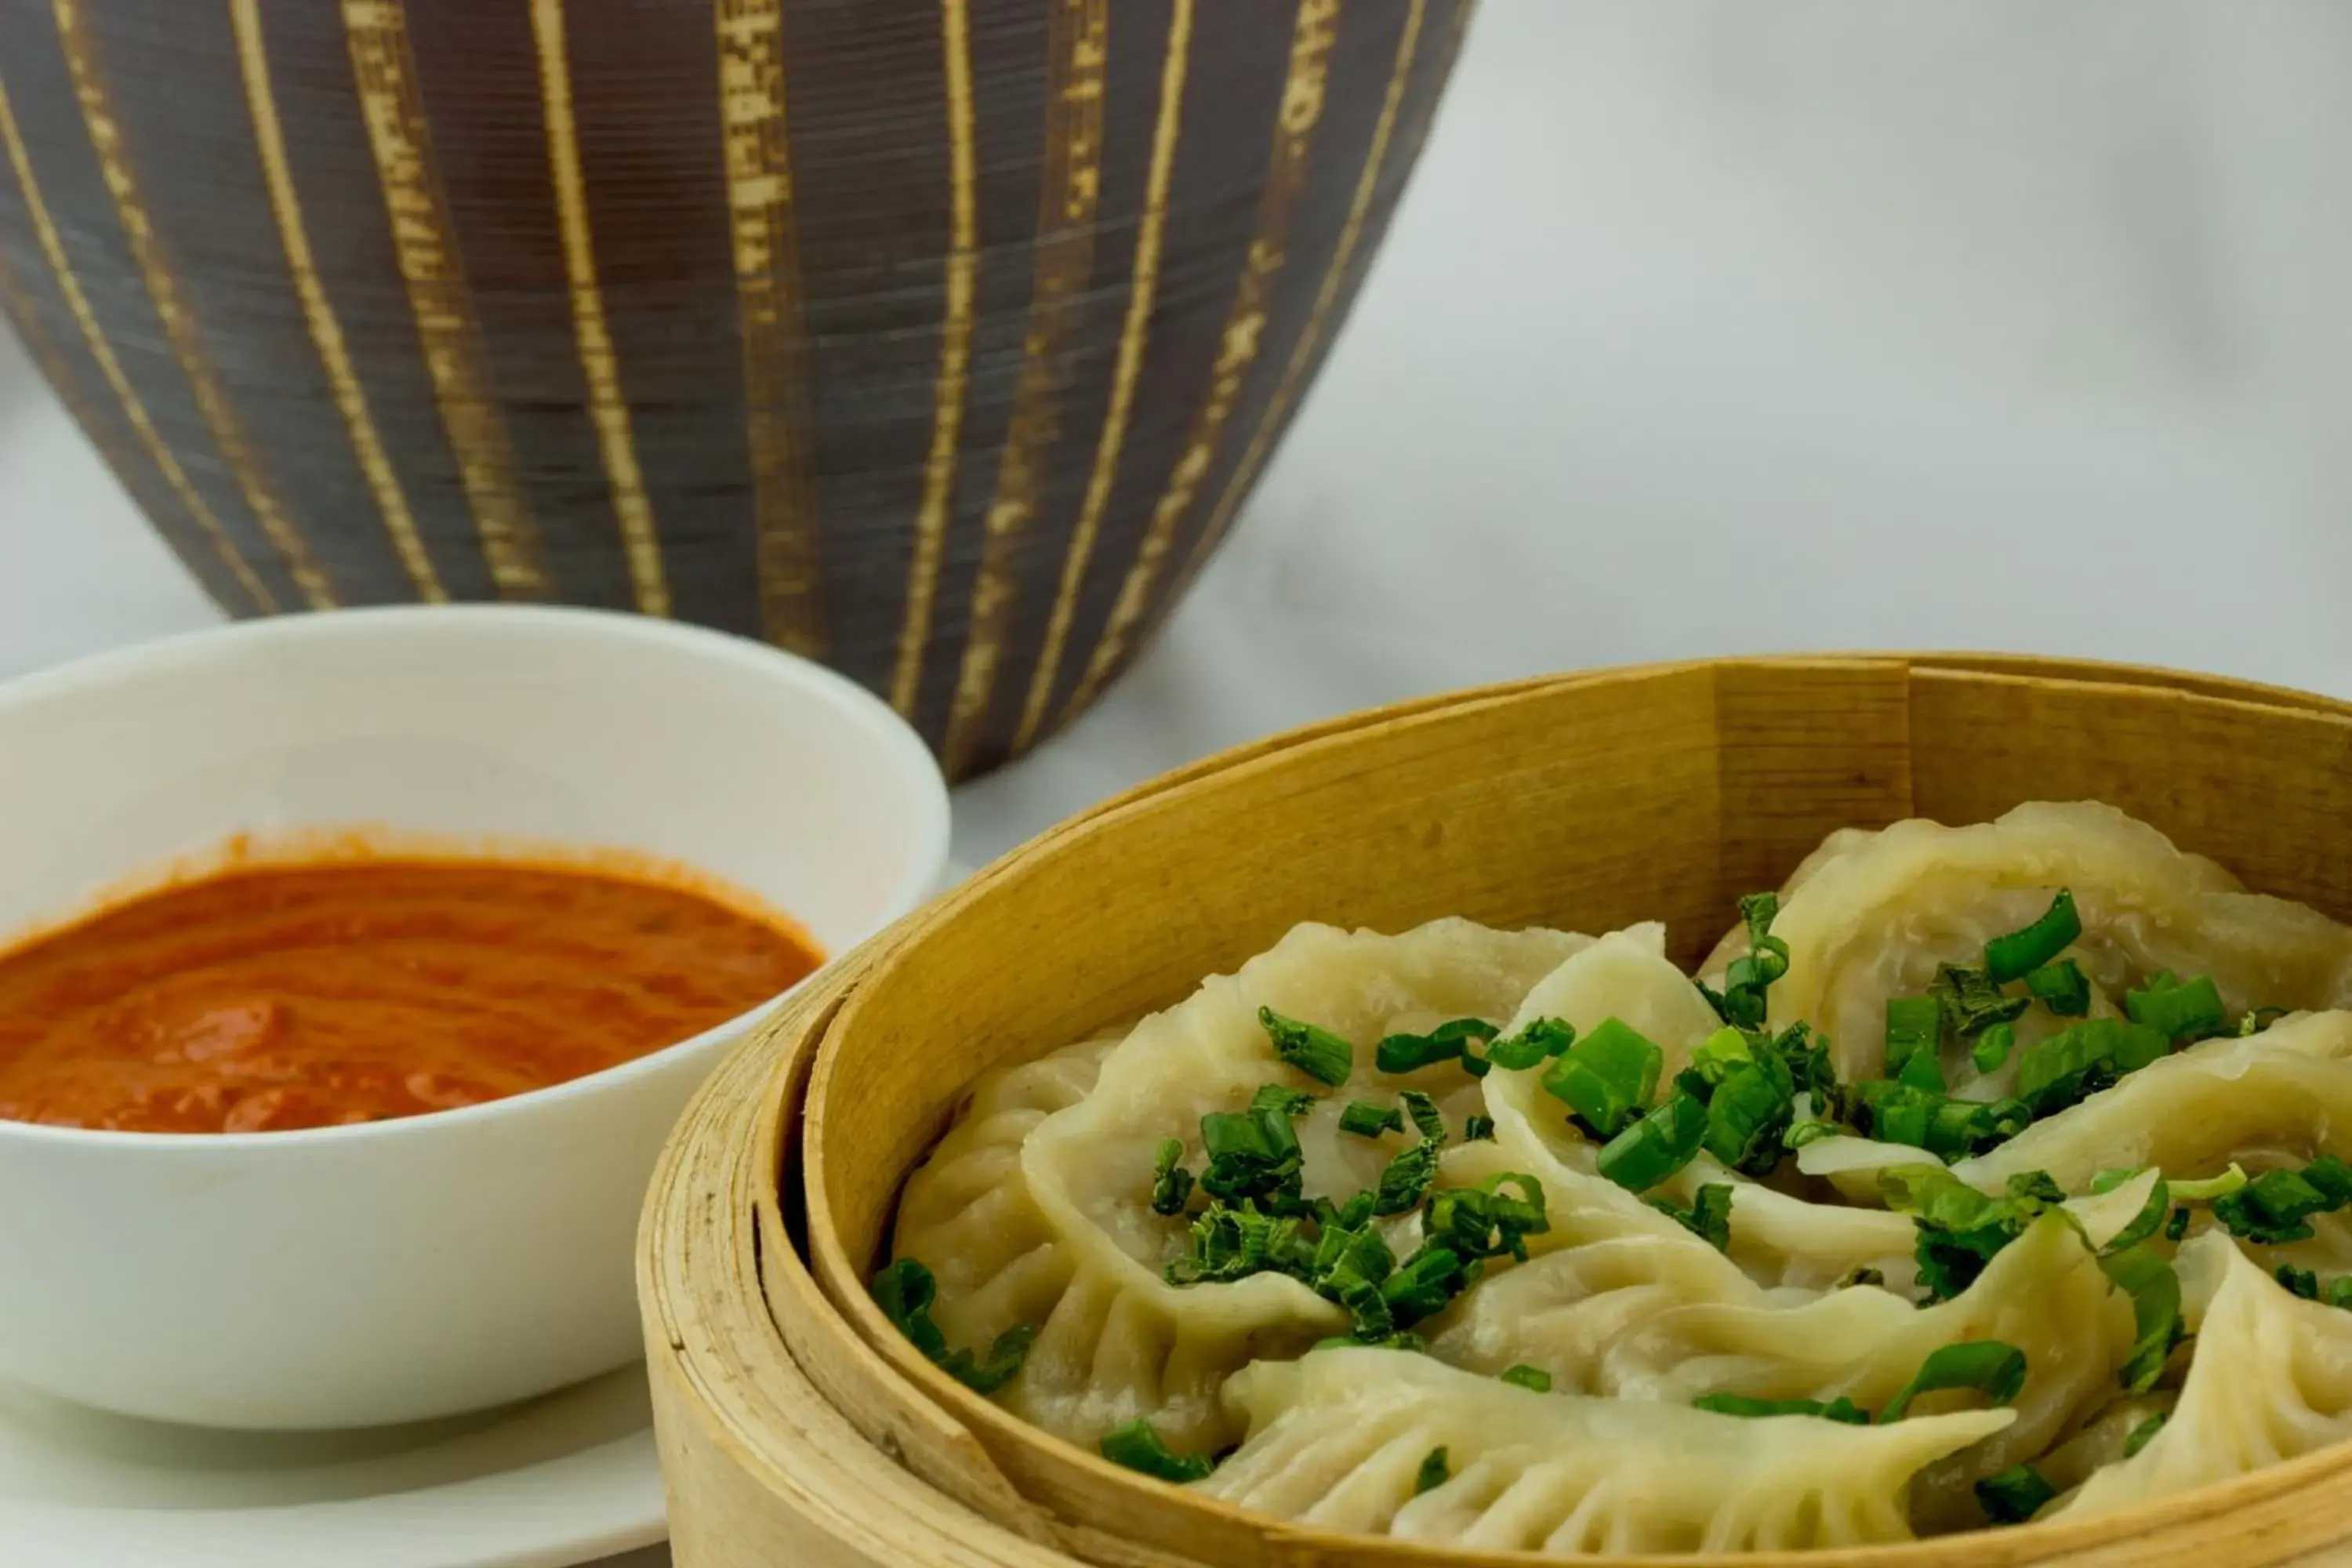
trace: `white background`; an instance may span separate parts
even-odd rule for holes
[[[1428,689],[1563,668],[1717,651],[1979,646],[2186,665],[2352,695],[2352,7],[2305,0],[1487,0],[1422,169],[1356,314],[1238,535],[1142,665],[1068,735],[959,798],[959,855],[982,861],[1089,801],[1177,763],[1274,728]],[[214,618],[4,338],[0,337],[0,675]]]

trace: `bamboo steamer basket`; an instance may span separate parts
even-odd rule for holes
[[[2352,916],[2352,707],[2282,689],[2163,671],[1987,656],[1878,656],[1708,661],[1563,676],[1405,704],[1279,736],[1160,779],[1045,835],[833,968],[714,1076],[673,1138],[648,1203],[639,1265],[659,1434],[680,1568],[741,1563],[1334,1568],[1535,1563],[1528,1554],[1457,1553],[1270,1521],[1142,1479],[1020,1422],[940,1373],[902,1340],[866,1296],[901,1184],[979,1074],[1181,999],[1204,974],[1229,971],[1302,919],[1397,930],[1442,915],[1597,931],[1663,917],[1677,959],[1692,963],[1719,936],[1738,893],[1777,884],[1831,829],[1914,817],[1983,821],[2028,798],[2098,798],[2118,805],[2267,890]],[[1742,1558],[1774,1568],[2352,1563],[2352,1444],[2112,1517],[1871,1548]]]

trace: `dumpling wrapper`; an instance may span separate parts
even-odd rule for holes
[[[938,1158],[909,1178],[905,1211],[927,1220],[953,1205],[932,1205],[929,1188],[985,1194],[1004,1225],[900,1225],[898,1254],[924,1261],[942,1280],[936,1318],[953,1344],[979,1347],[1018,1321],[1042,1325],[1020,1373],[995,1396],[1020,1417],[1089,1447],[1112,1427],[1145,1416],[1178,1448],[1213,1449],[1234,1435],[1217,1393],[1230,1373],[1257,1356],[1292,1354],[1349,1326],[1346,1312],[1291,1277],[1267,1272],[1233,1282],[1172,1287],[1161,1271],[1188,1247],[1188,1220],[1150,1210],[1155,1146],[1164,1137],[1181,1141],[1188,1166],[1201,1168],[1200,1118],[1210,1110],[1243,1110],[1258,1088],[1273,1082],[1324,1096],[1297,1124],[1307,1194],[1344,1198],[1371,1184],[1407,1139],[1340,1134],[1337,1120],[1349,1098],[1392,1100],[1401,1086],[1436,1096],[1453,1131],[1482,1103],[1475,1080],[1452,1063],[1397,1079],[1375,1071],[1372,1047],[1383,1034],[1464,1016],[1507,1020],[1533,984],[1591,939],[1552,931],[1496,931],[1464,920],[1441,920],[1396,936],[1304,924],[1230,976],[1213,977],[1181,1003],[1139,1021],[1108,1053],[1090,1090],[1023,1132],[1014,1163],[1002,1160],[1002,1143],[967,1157],[988,1162],[983,1175]],[[1257,1016],[1262,1005],[1335,1032],[1355,1046],[1354,1077],[1336,1091],[1279,1062]],[[967,1310],[965,1290],[990,1303],[986,1312]],[[1412,1216],[1392,1222],[1402,1252]]]
[[[1333,1348],[1289,1363],[1256,1363],[1227,1384],[1227,1399],[1247,1421],[1248,1438],[1198,1489],[1250,1509],[1312,1525],[1470,1550],[1572,1552],[1731,1552],[1860,1545],[1911,1539],[1907,1490],[1920,1468],[2003,1430],[2015,1417],[2006,1409],[1916,1416],[1887,1426],[1854,1426],[1801,1415],[1745,1419],[1675,1405],[1533,1392],[1404,1352]],[[1447,1450],[1449,1479],[1416,1496],[1420,1466],[1439,1447]]]

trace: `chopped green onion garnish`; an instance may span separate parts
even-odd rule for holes
[[[1286,1206],[1297,1199],[1303,1156],[1288,1115],[1279,1110],[1258,1110],[1244,1113],[1211,1112],[1202,1117],[1200,1124],[1208,1163],[1198,1183],[1209,1194],[1232,1204],[1250,1199],[1268,1200]]]
[[[1450,1477],[1448,1448],[1444,1446],[1439,1446],[1429,1452],[1419,1465],[1414,1485],[1414,1495],[1419,1496],[1444,1484]]]
[[[2081,936],[2082,927],[2071,889],[2061,889],[2045,912],[2032,924],[2021,930],[1990,940],[1985,948],[1985,972],[1993,984],[2000,984],[2017,980],[2054,959]]]
[[[2311,1214],[2337,1211],[2352,1201],[2352,1166],[2325,1154],[2297,1173],[2283,1169],[2265,1172],[2239,1190],[2213,1200],[2214,1216],[2236,1236],[2254,1242],[2277,1244],[2307,1239],[2315,1233],[2305,1220]]]
[[[1194,1182],[1193,1173],[1181,1163],[1185,1150],[1181,1141],[1171,1137],[1160,1140],[1156,1147],[1151,1207],[1156,1214],[1172,1216],[1182,1213],[1186,1208]]]
[[[1858,1120],[1870,1135],[1883,1142],[1910,1144],[1950,1160],[1979,1152],[2012,1137],[2031,1122],[2023,1103],[2011,1098],[1990,1101],[1962,1100],[1880,1079],[1853,1085],[1852,1097]]]
[[[1601,1149],[1597,1159],[1598,1173],[1634,1193],[1644,1192],[1673,1175],[1697,1154],[1708,1126],[1706,1108],[1689,1094],[1677,1090],[1662,1104],[1617,1135]]]
[[[2318,1301],[2321,1292],[2317,1275],[2314,1270],[2298,1268],[2292,1265],[2282,1263],[2273,1272],[2277,1283],[2290,1293],[2307,1300]]]
[[[1490,1117],[1480,1114],[1473,1114],[1465,1118],[1463,1137],[1465,1142],[1495,1140],[1495,1122]]]
[[[1971,1053],[1972,1059],[1979,1073],[1989,1074],[1998,1071],[2007,1060],[2015,1042],[2014,1026],[2007,1022],[1990,1026],[1979,1037]]]
[[[1853,1425],[1870,1425],[1869,1414],[1843,1396],[1825,1403],[1809,1399],[1776,1400],[1756,1398],[1726,1393],[1703,1394],[1693,1400],[1694,1407],[1717,1414],[1749,1418],[1786,1415],[1806,1415]]]
[[[2126,1436],[2122,1455],[2126,1459],[2137,1456],[2163,1428],[2168,1418],[2168,1412],[2158,1412],[2136,1426]]]
[[[2116,1189],[2141,1173],[2142,1167],[2106,1167],[2095,1173],[2091,1185],[2091,1193],[2095,1195],[2104,1194]]]
[[[2020,1349],[1998,1340],[1976,1340],[1948,1344],[1929,1355],[1907,1385],[1885,1406],[1880,1419],[1887,1424],[1899,1420],[1916,1396],[1940,1390],[1970,1389],[1983,1394],[1994,1405],[2009,1404],[2021,1392],[2027,1374],[2027,1358]]]
[[[1700,1185],[1694,1195],[1693,1205],[1687,1211],[1666,1197],[1654,1197],[1643,1200],[1724,1253],[1728,1250],[1733,1190],[1728,1184],[1711,1184]]]
[[[1425,1035],[1398,1034],[1383,1037],[1375,1047],[1376,1067],[1381,1072],[1394,1076],[1445,1061],[1465,1058],[1467,1044],[1492,1039],[1498,1031],[1496,1026],[1477,1018],[1461,1018],[1445,1023]]]
[[[1886,1077],[1901,1079],[1904,1068],[1915,1058],[1924,1057],[1931,1065],[1937,1061],[1943,1012],[1934,996],[1890,996],[1885,1003]],[[1932,1088],[1939,1091],[1944,1087],[1939,1072]]]
[[[1943,963],[1930,992],[1941,1007],[1943,1027],[1957,1039],[1969,1039],[1995,1024],[2012,1021],[2032,1005],[2031,996],[2007,996],[1985,971]]]
[[[1838,1282],[1837,1288],[1842,1289],[1867,1286],[1883,1288],[1885,1282],[1884,1274],[1879,1268],[1864,1266],[1859,1266],[1853,1269]]]
[[[1559,1019],[1536,1018],[1515,1036],[1494,1040],[1486,1051],[1486,1065],[1509,1070],[1525,1070],[1546,1059],[1559,1057],[1570,1048],[1577,1037],[1573,1026]]]
[[[1038,1331],[1034,1325],[1020,1324],[998,1335],[983,1359],[966,1350],[950,1350],[929,1314],[936,1299],[936,1280],[928,1268],[913,1258],[901,1258],[875,1276],[870,1285],[878,1305],[916,1348],[949,1374],[982,1394],[993,1394],[1018,1374]]]
[[[1269,1005],[1259,1008],[1258,1020],[1270,1037],[1276,1058],[1309,1077],[1334,1088],[1346,1084],[1352,1072],[1352,1047],[1346,1039],[1325,1029],[1276,1014]]]
[[[1793,1124],[1783,1135],[1783,1146],[1790,1151],[1798,1150],[1822,1138],[1845,1134],[1847,1130],[1838,1123],[1822,1121],[1809,1121]]]
[[[1780,1138],[1793,1117],[1795,1087],[1789,1067],[1777,1054],[1768,1050],[1759,1056],[1728,1063],[1705,1100],[1706,1108],[1706,1148],[1725,1164],[1751,1174],[1768,1174],[1780,1162],[1785,1150]]]
[[[1398,1326],[1405,1328],[1444,1309],[1447,1302],[1475,1281],[1483,1266],[1474,1260],[1466,1261],[1448,1247],[1426,1244],[1384,1281],[1380,1289]]]
[[[1974,1491],[1989,1520],[1999,1524],[2025,1523],[2059,1494],[2031,1465],[2021,1464],[1976,1483]]]
[[[1392,1159],[1381,1173],[1372,1211],[1379,1215],[1391,1215],[1407,1213],[1419,1205],[1436,1177],[1439,1146],[1424,1140],[1402,1152]]]
[[[2090,984],[2077,963],[2069,958],[2031,971],[2023,976],[2030,992],[2050,1013],[2060,1016],[2079,1017],[2087,1015],[2090,1002]]]
[[[2163,1235],[2167,1240],[2178,1242],[2184,1237],[2192,1215],[2186,1206],[2174,1208],[2164,1226]]]
[[[1280,1085],[1270,1084],[1260,1087],[1255,1093],[1248,1108],[1251,1112],[1268,1110],[1294,1119],[1307,1113],[1316,1103],[1316,1097],[1304,1091],[1291,1089]]]
[[[1600,1139],[1614,1137],[1647,1106],[1656,1087],[1664,1057],[1660,1047],[1612,1016],[1576,1039],[1543,1075],[1543,1088],[1570,1107]]]
[[[1444,1142],[1445,1135],[1442,1116],[1433,1099],[1423,1091],[1405,1089],[1399,1094],[1404,1110],[1423,1139],[1433,1143]]]
[[[2247,1186],[2249,1179],[2240,1165],[2233,1162],[2226,1172],[2215,1177],[2192,1181],[2169,1180],[2168,1184],[2174,1198],[2189,1202],[2211,1201],[2235,1193]]]
[[[2101,1250],[2104,1256],[2120,1253],[2155,1236],[2165,1222],[2172,1196],[2167,1183],[2160,1176],[2154,1184],[2141,1210],[2123,1229],[2113,1236]]]
[[[1104,1458],[1126,1468],[1167,1482],[1183,1484],[1201,1480],[1212,1473],[1215,1463],[1206,1456],[1176,1454],[1169,1449],[1149,1420],[1137,1418],[1103,1436],[1098,1447]]]
[[[2235,1029],[2236,1035],[2241,1037],[2248,1037],[2263,1031],[2278,1019],[2286,1016],[2287,1009],[2273,1006],[2260,1006],[2251,1010],[2242,1016]]]
[[[2217,986],[2210,975],[2174,984],[2168,973],[2152,978],[2147,988],[2128,991],[2126,995],[2126,1012],[2131,1020],[2176,1041],[2195,1041],[2220,1033],[2227,1016]]]
[[[1352,1101],[1343,1110],[1339,1126],[1342,1131],[1368,1138],[1376,1138],[1385,1131],[1402,1131],[1404,1124],[1403,1114],[1395,1106],[1384,1107],[1367,1101]]]
[[[2173,1046],[2165,1033],[2140,1024],[2102,1017],[2087,1020],[2035,1043],[2020,1055],[2016,1093],[2035,1118],[2050,1115],[2077,1102],[2168,1053]]]
[[[2121,1385],[2131,1392],[2143,1393],[2155,1385],[2171,1352],[2184,1335],[2179,1280],[2171,1264],[2145,1246],[2103,1258],[2100,1265],[2114,1284],[2131,1298],[2135,1310],[2136,1341],[2118,1374]]]
[[[1919,1237],[1916,1247],[1919,1282],[1932,1302],[1956,1296],[1974,1281],[1988,1262],[2063,1195],[2044,1172],[2031,1172],[2011,1179],[2008,1194],[1996,1199],[1977,1191],[1938,1165],[1895,1167],[1879,1173],[1879,1191],[1890,1209],[1912,1215]]]
[[[1472,1188],[1444,1188],[1432,1194],[1423,1215],[1423,1233],[1427,1242],[1443,1245],[1464,1258],[1483,1258],[1508,1254],[1522,1261],[1528,1257],[1523,1237],[1549,1230],[1542,1188],[1536,1177],[1519,1173],[1502,1173]]]
[[[1542,1369],[1523,1363],[1514,1365],[1499,1374],[1500,1381],[1510,1384],[1538,1393],[1549,1393],[1553,1385],[1552,1374]]]

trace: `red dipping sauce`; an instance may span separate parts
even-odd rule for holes
[[[821,955],[804,935],[678,885],[547,864],[393,858],[240,868],[147,893],[0,953],[0,1118],[81,1128],[169,1132],[252,1132],[369,1121],[467,1106],[563,1082],[677,1043],[752,1008],[814,970]]]

